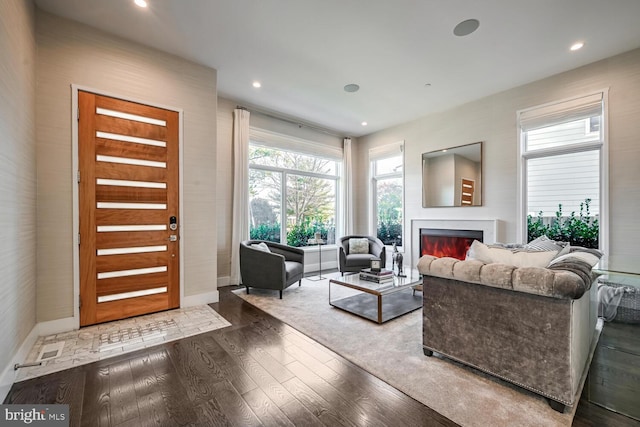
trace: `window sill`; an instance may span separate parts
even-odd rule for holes
[[[308,245],[310,246],[299,247],[302,249],[306,252],[318,252],[319,250],[319,246],[317,245]],[[322,251],[333,249],[334,251],[337,247],[337,244],[330,244],[326,245],[319,245],[322,249]]]

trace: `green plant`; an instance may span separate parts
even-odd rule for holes
[[[382,221],[378,224],[377,231],[377,237],[386,245],[391,245],[395,242],[398,246],[402,246],[402,224],[398,221],[391,220],[387,221]]]
[[[280,242],[280,224],[260,224],[259,226],[250,228],[250,238],[253,240],[262,240],[274,242]]]
[[[290,228],[287,234],[287,244],[290,246],[299,247],[308,245],[308,239],[315,239],[315,233],[320,232],[322,240],[329,243],[332,243],[329,238],[330,235],[335,235],[335,229],[332,225],[317,221],[304,220],[306,221],[295,225]]]
[[[553,240],[569,242],[572,245],[598,249],[599,243],[599,224],[597,216],[591,216],[590,207],[591,199],[586,198],[584,202],[580,203],[580,211],[578,217],[574,211],[568,216],[563,216],[562,208],[562,204],[559,204],[555,217],[544,217],[541,211],[535,218],[531,215],[527,215],[528,242],[536,238],[545,235]]]

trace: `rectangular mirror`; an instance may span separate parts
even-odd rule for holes
[[[482,206],[482,141],[471,144],[429,152],[422,155],[422,177],[423,207],[472,206]]]

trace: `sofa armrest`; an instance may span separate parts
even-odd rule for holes
[[[339,264],[341,268],[342,269],[346,264],[346,254],[344,249],[341,245],[339,248]]]
[[[287,261],[291,261],[298,262],[304,264],[304,250],[300,248],[290,246],[278,243],[268,242],[267,245],[273,253],[279,254],[283,256]]]

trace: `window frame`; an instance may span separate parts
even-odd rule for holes
[[[341,194],[340,187],[342,176],[342,160],[328,156],[290,149],[263,143],[250,137],[249,148],[254,147],[260,147],[275,150],[291,152],[297,154],[314,157],[329,161],[336,162],[336,170],[335,175],[305,171],[275,166],[271,166],[249,163],[248,167],[249,171],[254,170],[276,173],[280,174],[281,193],[280,196],[280,243],[287,244],[287,224],[286,211],[287,189],[287,179],[289,175],[303,176],[321,179],[326,179],[335,181],[334,201],[335,205],[335,217],[336,239],[342,222],[341,213]],[[302,246],[301,249],[310,248],[317,248],[317,246]],[[250,229],[250,216],[247,219]],[[335,246],[335,242],[326,246]],[[249,199],[246,203],[251,203]]]
[[[609,251],[609,208],[608,127],[608,87],[601,90],[578,96],[563,99],[517,111],[516,118],[518,137],[517,153],[518,157],[518,206],[516,238],[518,242],[526,243],[527,235],[527,208],[528,186],[527,178],[528,174],[527,165],[528,160],[539,158],[599,150],[599,171],[600,175],[599,190],[599,247],[605,253],[599,265],[604,268],[607,264],[607,255]],[[561,147],[546,148],[527,151],[526,146],[526,133],[523,129],[521,122],[521,115],[537,109],[541,109],[595,95],[602,95],[601,138],[598,140],[572,144]]]
[[[378,210],[377,207],[377,184],[379,180],[400,178],[402,183],[402,192],[401,199],[402,209],[401,214],[402,236],[402,245],[397,247],[399,251],[403,251],[407,244],[406,239],[407,233],[405,215],[406,205],[405,201],[406,185],[405,174],[406,164],[405,159],[404,140],[398,142],[378,147],[373,148],[369,150],[369,172],[370,180],[369,214],[370,234],[377,237]],[[376,161],[395,157],[400,156],[402,160],[402,172],[382,174],[378,175],[376,172]]]

